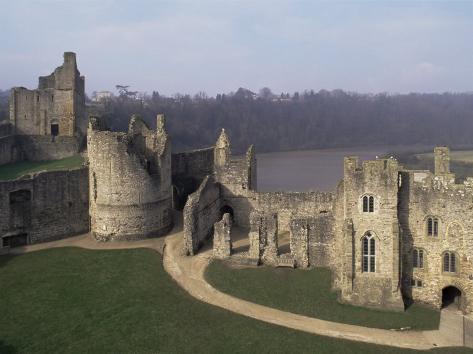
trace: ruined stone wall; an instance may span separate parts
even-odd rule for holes
[[[320,214],[331,214],[333,207],[333,194],[329,192],[265,192],[256,194],[256,201],[255,205],[259,211],[271,211],[278,214],[278,222],[280,230],[289,231],[291,219],[295,217],[314,217]]]
[[[219,221],[222,215],[220,210],[221,206],[220,189],[218,185],[211,176],[207,176],[198,189],[188,197],[183,213],[184,221],[184,252],[190,255],[194,255],[205,240],[212,236],[214,224]]]
[[[415,301],[427,303],[437,307],[442,305],[442,289],[448,286],[456,286],[462,293],[462,309],[470,313],[473,309],[473,261],[470,257],[473,253],[473,239],[472,235],[473,225],[473,179],[469,179],[463,184],[454,184],[454,180],[447,168],[443,168],[438,176],[428,171],[402,171],[401,176],[400,199],[399,212],[403,237],[403,292]],[[448,251],[455,253],[457,271],[453,273],[443,271],[443,254]],[[427,217],[437,218],[438,222],[438,234],[428,235]],[[423,267],[413,267],[413,249],[423,250]],[[411,280],[415,280],[415,285],[411,286]],[[447,181],[442,177],[448,176]]]
[[[182,209],[187,199],[188,195],[197,190],[204,178],[208,175],[212,175],[214,171],[214,147],[196,150],[172,154],[172,178],[174,189],[175,209]]]
[[[71,136],[58,136],[53,138],[52,136],[31,136],[23,135],[21,136],[16,136],[16,147],[20,152],[22,160],[34,161],[53,160],[69,157],[79,153],[85,144],[85,139],[81,137]]]
[[[21,87],[12,88],[10,100],[10,122],[13,128],[13,133],[17,135],[41,135],[76,136],[84,134],[85,110],[85,94],[84,79],[77,69],[75,53],[65,52],[63,65],[57,68],[51,75],[39,78],[38,89],[31,90]],[[58,128],[57,134],[53,130],[53,125]]]
[[[400,291],[400,254],[399,223],[397,218],[398,190],[398,173],[399,167],[396,160],[388,159],[369,161],[364,161],[362,166],[358,166],[358,158],[345,157],[344,177],[343,181],[344,185],[343,203],[344,207],[344,223],[348,222],[352,224],[351,246],[348,241],[340,253],[346,255],[342,261],[346,263],[344,268],[353,268],[351,279],[346,277],[341,285],[341,300],[360,305],[390,308],[402,310],[404,307]],[[362,265],[363,260],[362,249],[362,242],[365,235],[371,235],[374,240],[375,261],[373,270],[364,271]],[[363,211],[363,200],[365,196],[374,198],[370,211]]]
[[[229,213],[225,213],[220,221],[216,222],[214,225],[213,250],[213,257],[220,259],[225,259],[230,257],[232,251],[231,232],[231,217]]]
[[[164,130],[164,124],[163,117],[158,116],[158,127],[156,131],[150,130],[139,117],[135,116],[131,119],[128,133],[111,132],[103,129],[97,121],[92,118],[88,132],[88,146],[89,166],[91,230],[96,238],[101,241],[124,240],[132,240],[159,236],[168,232],[172,226],[172,217],[171,212],[172,204],[170,143],[167,135]]]
[[[0,182],[0,238],[4,241],[0,241],[0,247],[7,239],[20,235],[25,235],[27,244],[31,244],[49,241],[82,233],[88,232],[89,228],[88,203],[88,169],[84,167],[78,169],[63,171],[40,172],[30,177],[24,177],[16,180]],[[28,197],[20,203],[20,209],[16,206],[14,196],[22,193]]]
[[[15,136],[11,135],[5,136],[0,137],[0,165],[16,162],[21,159],[21,153],[18,146],[17,147]]]

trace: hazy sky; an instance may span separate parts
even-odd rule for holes
[[[473,1],[343,1],[207,1],[203,0],[185,1],[50,1],[0,0],[0,89],[15,86],[37,87],[37,76],[48,74],[61,63],[64,50],[77,52],[80,72],[86,76],[86,91],[113,90],[116,84],[127,84],[134,90],[150,92],[154,90],[169,95],[179,92],[192,94],[202,90],[211,95],[246,87],[255,91],[264,86],[271,87],[274,92],[333,89],[367,92],[422,92],[473,91]]]

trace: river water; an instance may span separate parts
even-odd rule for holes
[[[257,191],[309,191],[313,190],[326,191],[334,190],[339,181],[343,176],[343,160],[345,156],[359,156],[361,162],[363,160],[373,159],[377,156],[385,155],[386,153],[396,151],[415,151],[426,148],[417,146],[413,147],[406,146],[400,147],[379,146],[381,147],[364,148],[313,150],[269,153],[261,154],[257,154]]]

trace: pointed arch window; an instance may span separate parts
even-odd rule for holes
[[[373,235],[369,231],[362,237],[362,268],[363,272],[375,272],[376,268],[376,241]]]
[[[362,200],[363,208],[363,212],[370,212],[370,213],[374,212],[374,196],[370,195],[365,195]]]

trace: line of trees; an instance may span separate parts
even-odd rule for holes
[[[232,94],[220,94],[215,97],[209,97],[202,92],[192,97],[188,95],[162,96],[158,92],[133,98],[126,95],[120,95],[106,103],[106,119],[113,130],[126,130],[130,115],[137,112],[154,128],[156,113],[166,114],[168,129],[173,140],[173,146],[180,150],[213,145],[221,128],[225,128],[230,136],[233,150],[241,154],[252,142],[259,152],[305,149],[383,145],[430,144],[456,146],[473,144],[473,93],[416,94],[396,95],[381,94],[371,95],[344,92],[340,90],[298,93],[274,95],[267,87],[256,94],[243,88]]]
[[[154,128],[156,114],[163,113],[167,116],[167,125],[175,150],[183,150],[213,145],[221,128],[225,128],[230,136],[233,152],[242,154],[250,144],[255,144],[257,152],[344,147],[387,145],[448,145],[452,147],[473,145],[473,93],[413,94],[394,95],[384,94],[371,95],[346,92],[341,90],[328,91],[273,94],[269,88],[263,88],[257,93],[241,88],[235,92],[211,97],[202,92],[193,96],[177,94],[171,97],[154,92],[150,95],[129,90],[128,85],[117,85],[118,94],[95,105],[103,114],[112,130],[127,130],[130,116],[136,112]],[[9,91],[0,91],[0,120],[8,118],[8,103]]]

